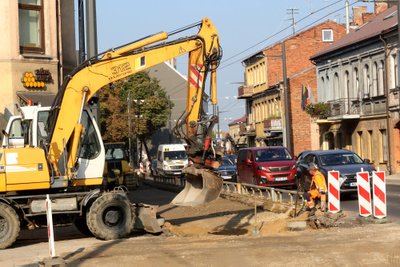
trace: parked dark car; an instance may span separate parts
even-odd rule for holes
[[[235,163],[233,163],[229,157],[225,156],[221,158],[221,165],[217,170],[217,171],[225,181],[236,182],[236,167]]]
[[[296,161],[285,147],[281,146],[269,146],[267,147],[255,147],[240,149],[238,156],[237,165],[238,181],[242,183],[255,184],[261,186],[292,186],[296,185],[296,181],[295,177],[296,171]]]
[[[339,171],[340,176],[339,181],[341,185],[340,190],[342,193],[347,192],[357,192],[357,188],[356,173],[362,171],[360,170],[371,172],[375,170],[374,168],[367,159],[363,160],[355,153],[349,150],[317,150],[313,151],[306,151],[301,153],[297,162],[297,177],[303,184],[305,190],[308,190],[310,178],[310,175],[308,171],[308,166],[310,162],[314,162],[327,180],[327,173],[332,170]]]
[[[237,161],[237,157],[239,157],[235,154],[228,154],[230,155],[225,155],[225,157],[229,158],[236,166]]]

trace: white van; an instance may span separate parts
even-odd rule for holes
[[[181,144],[162,144],[164,145],[159,145],[157,155],[157,171],[159,175],[164,176],[182,176],[182,169],[188,166],[188,156],[186,150],[185,145]]]

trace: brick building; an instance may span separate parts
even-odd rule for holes
[[[247,136],[249,145],[253,146],[276,145],[285,145],[293,154],[297,154],[306,149],[319,149],[319,136],[317,124],[301,108],[302,102],[303,88],[308,86],[310,94],[317,96],[315,67],[309,59],[315,52],[325,48],[345,35],[345,26],[329,20],[291,36],[280,42],[276,43],[249,57],[243,61],[245,68],[245,84],[239,88],[238,93],[240,99],[246,99],[246,112],[248,116],[247,125],[241,134]],[[284,69],[286,72],[287,84],[284,83]]]

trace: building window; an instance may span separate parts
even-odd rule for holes
[[[357,134],[357,139],[358,151],[359,157],[360,155],[363,159],[364,157],[363,144],[363,140],[362,131],[358,131]]]
[[[374,62],[372,72],[372,89],[371,96],[373,97],[378,95],[378,63],[376,62]]]
[[[380,140],[380,144],[379,148],[380,152],[380,162],[387,162],[388,158],[388,151],[387,138],[387,134],[386,129],[381,129],[380,132],[381,137]]]
[[[348,71],[345,71],[344,76],[344,93],[343,91],[345,98],[347,98],[349,97],[350,81],[350,76]]]
[[[325,29],[323,30],[322,31],[322,41],[325,42],[333,42],[333,30],[331,29]]]
[[[363,98],[369,98],[370,96],[370,91],[371,81],[370,76],[369,65],[367,64],[365,64],[363,69],[364,87],[363,94]]]
[[[398,75],[397,70],[398,72],[397,62],[397,58],[396,54],[392,54],[390,62],[390,70],[389,89],[393,89],[396,88],[398,79]]]
[[[384,62],[382,59],[379,63],[378,68],[378,94],[379,96],[384,95]]]
[[[359,94],[359,77],[358,68],[354,68],[353,71],[353,89],[352,91],[354,95],[353,95],[356,99]]]
[[[19,0],[19,27],[20,53],[44,53],[44,37],[43,8],[41,0]]]
[[[339,86],[339,77],[338,73],[335,72],[333,82],[333,100],[337,100],[340,99]]]
[[[372,130],[368,130],[368,159],[372,160],[373,148],[373,132]]]

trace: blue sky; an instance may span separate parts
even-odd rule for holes
[[[217,27],[224,54],[220,68],[217,73],[218,95],[220,114],[220,128],[226,130],[229,122],[240,117],[244,114],[244,100],[236,99],[238,88],[243,80],[244,68],[241,63],[244,58],[292,34],[290,9],[295,9],[296,30],[300,31],[312,25],[330,19],[341,23],[345,23],[345,0],[281,0],[277,1],[267,0],[205,0],[193,2],[173,0],[150,0],[146,1],[124,0],[97,0],[97,18],[98,44],[99,52],[130,42],[148,35],[162,31],[169,32],[199,21],[204,17],[209,17]],[[371,5],[361,1],[349,0],[350,6],[365,5],[369,6],[369,11],[373,11]],[[186,63],[178,60],[178,69],[186,76]],[[184,35],[196,34],[195,30]]]

